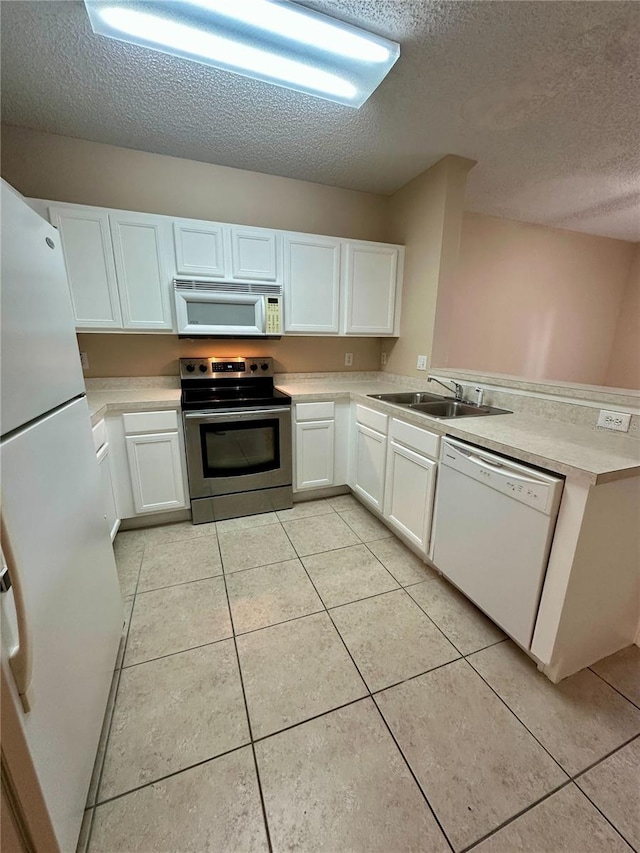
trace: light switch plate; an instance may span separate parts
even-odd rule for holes
[[[601,410],[599,416],[597,424],[598,426],[606,429],[619,431],[628,432],[630,424],[631,414],[605,410]]]
[[[345,353],[344,365],[347,366],[353,366],[353,353],[346,352],[348,353]]]
[[[89,363],[88,354],[85,352],[80,351],[80,354],[81,366],[83,370],[88,370],[89,368]]]
[[[386,365],[387,361],[387,354],[386,352],[382,352],[381,355],[381,363],[382,365]]]
[[[417,370],[427,371],[427,355],[418,355],[417,362]]]

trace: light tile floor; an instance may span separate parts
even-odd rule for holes
[[[81,853],[150,853],[286,851],[356,852],[449,851],[581,853],[640,850],[640,649],[632,646],[554,687],[498,628],[402,544],[350,495],[296,505],[292,510],[199,526],[183,523],[118,534],[115,549],[126,608],[125,629],[79,845]]]

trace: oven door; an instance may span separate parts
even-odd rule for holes
[[[176,288],[175,293],[178,334],[191,336],[204,335],[254,336],[266,334],[265,301],[264,295],[233,293],[222,293],[211,291],[182,289]]]
[[[184,418],[190,498],[207,497],[291,485],[292,479],[292,447],[291,408],[280,407],[266,409],[205,412],[184,412]]]

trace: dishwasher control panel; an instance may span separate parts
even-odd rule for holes
[[[520,502],[549,515],[556,512],[562,487],[561,479],[527,467],[470,445],[459,443],[447,438],[442,444],[441,463],[450,467]]]

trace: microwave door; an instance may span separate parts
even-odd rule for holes
[[[264,299],[263,295],[217,293],[200,290],[186,291],[176,290],[176,311],[178,322],[178,332],[182,335],[226,335],[234,337],[248,335],[265,335],[265,318]]]

